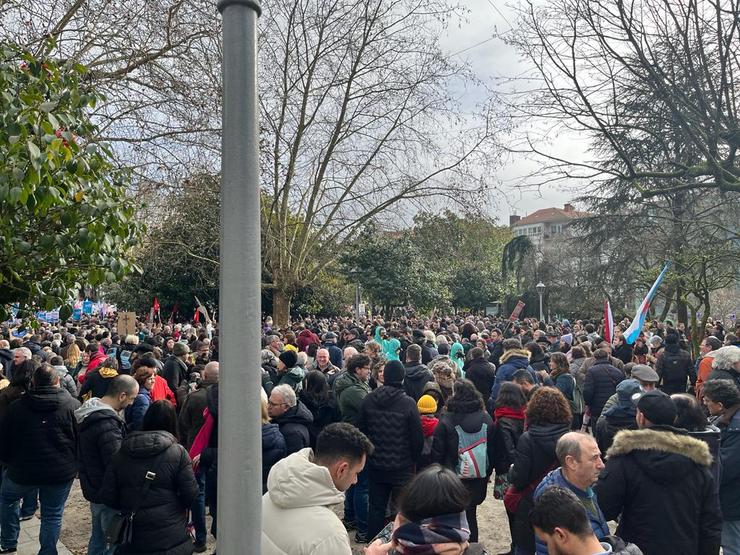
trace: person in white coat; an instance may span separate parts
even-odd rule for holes
[[[362,471],[367,457],[373,452],[373,446],[369,439],[355,427],[346,423],[334,423],[327,426],[318,436],[315,452],[309,448],[303,449],[277,462],[270,471],[268,478],[268,491],[263,497],[261,547],[262,555],[352,555],[350,543],[345,527],[331,507],[344,501],[344,492],[357,481],[357,474]]]

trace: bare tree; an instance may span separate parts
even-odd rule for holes
[[[523,92],[515,106],[523,117],[545,116],[560,131],[573,131],[599,141],[599,147],[591,150],[592,160],[575,160],[551,154],[536,137],[526,137],[524,150],[538,154],[545,160],[545,171],[540,173],[540,185],[562,180],[585,179],[591,182],[616,178],[629,183],[645,198],[689,189],[714,189],[724,192],[740,192],[740,132],[738,78],[740,74],[740,3],[736,0],[550,0],[544,4],[527,2],[519,10],[519,23],[507,37],[534,66],[534,89]],[[622,99],[629,90],[644,101],[640,109],[624,113]],[[656,159],[645,158],[632,147],[643,140],[659,148]],[[687,159],[686,149],[694,154]]]
[[[272,279],[275,321],[286,323],[292,294],[302,285],[312,282],[340,248],[364,222],[385,215],[396,217],[406,202],[423,203],[434,197],[463,202],[487,191],[486,172],[493,160],[493,133],[486,110],[479,116],[462,115],[449,94],[451,84],[472,79],[466,68],[441,52],[437,39],[443,21],[457,14],[444,0],[291,0],[269,4],[261,20],[261,85],[264,207],[264,264]]]

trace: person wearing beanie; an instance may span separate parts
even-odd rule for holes
[[[632,396],[642,390],[638,379],[630,378],[619,383],[616,389],[617,404],[603,411],[594,428],[594,435],[603,457],[611,445],[617,432],[624,429],[632,430],[637,429],[636,416],[636,408],[632,402]]]
[[[696,372],[689,353],[680,348],[680,339],[677,333],[670,333],[666,335],[665,344],[665,348],[657,357],[655,369],[660,378],[658,387],[668,395],[676,393],[685,393],[687,390],[687,381],[690,381],[692,387],[694,387],[697,379]]]
[[[360,543],[376,536],[384,528],[386,507],[392,493],[399,493],[412,478],[416,467],[420,460],[424,442],[424,436],[421,421],[416,402],[404,392],[403,385],[405,374],[404,364],[397,360],[391,360],[386,365],[384,371],[384,384],[370,393],[363,401],[357,423],[361,431],[368,437],[375,447],[375,451],[368,459],[369,502],[367,536],[362,538],[359,533],[356,541]]]
[[[417,402],[417,408],[420,415],[421,422],[424,438],[424,444],[421,456],[420,461],[417,467],[417,471],[428,466],[433,462],[431,457],[433,434],[440,420],[435,416],[437,409],[437,401],[430,395],[424,393]]]
[[[278,356],[278,365],[277,369],[279,378],[278,385],[287,384],[291,386],[297,394],[302,389],[302,383],[304,376],[304,371],[297,365],[298,361],[298,356],[296,350],[285,350]]]

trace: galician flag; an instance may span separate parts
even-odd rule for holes
[[[656,295],[657,291],[672,263],[670,261],[666,263],[664,268],[657,278],[653,285],[639,307],[636,314],[629,327],[624,333],[625,340],[629,344],[633,344],[639,335],[643,326],[652,301]]]

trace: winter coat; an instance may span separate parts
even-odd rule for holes
[[[204,422],[203,412],[207,405],[207,388],[217,382],[209,381],[202,381],[195,390],[188,394],[181,407],[178,419],[179,429],[179,434],[183,445],[189,450],[193,443]]]
[[[530,358],[530,365],[536,372],[543,371],[548,372],[549,370],[547,361],[547,357],[544,353],[540,354],[538,354]]]
[[[151,399],[150,392],[143,387],[140,387],[139,392],[133,403],[125,409],[124,414],[127,425],[127,432],[136,431],[140,429],[142,425],[144,416],[151,403]]]
[[[585,377],[586,372],[596,363],[597,359],[593,356],[585,359],[580,370]],[[619,359],[611,355],[606,358],[610,364],[621,371],[623,371],[624,367],[624,363]]]
[[[407,395],[416,401],[420,398],[427,382],[434,381],[434,375],[428,370],[427,366],[418,362],[407,362],[405,365],[406,374],[403,383],[403,387]]]
[[[25,394],[25,390],[21,387],[13,385],[9,385],[1,390],[0,391],[0,423],[3,420],[11,404]]]
[[[343,353],[341,349],[333,343],[326,343],[322,346],[329,351],[330,361],[331,364],[341,369],[343,365]]]
[[[118,451],[125,436],[126,428],[125,423],[115,410],[98,398],[94,397],[87,401],[79,408],[75,412],[79,436],[78,460],[80,485],[85,499],[93,503],[100,503],[99,491],[102,486],[105,472],[114,454]]]
[[[74,379],[70,374],[66,366],[62,365],[53,366],[60,379],[60,386],[69,392],[71,396],[77,398],[77,385]]]
[[[552,487],[560,487],[572,491],[579,499],[583,505],[588,517],[590,525],[596,537],[600,540],[610,534],[608,525],[603,513],[599,507],[597,497],[592,488],[584,491],[568,481],[563,474],[561,468],[557,468],[549,473],[540,483],[535,490],[533,497],[535,501],[539,498],[546,489]],[[548,555],[547,545],[539,537],[535,535],[536,551],[537,555]]]
[[[64,389],[52,386],[44,386],[30,390],[9,407],[6,415],[0,424],[0,458],[7,470],[8,477],[14,482],[24,485],[34,485],[57,484],[73,480],[78,473],[77,458],[78,433],[74,413],[81,404]]]
[[[118,375],[118,371],[114,369],[106,367],[100,367],[95,370],[86,374],[86,378],[79,392],[79,398],[81,399],[94,397],[101,398],[107,393],[108,386],[111,380]]]
[[[176,391],[183,381],[187,381],[188,375],[188,367],[186,363],[178,357],[172,355],[167,358],[164,364],[164,368],[160,374],[166,381],[168,386],[172,392]]]
[[[334,385],[334,392],[341,415],[342,421],[352,424],[356,426],[361,406],[365,398],[370,392],[370,388],[368,384],[349,372],[345,372],[336,378]]]
[[[554,387],[558,389],[565,397],[569,402],[571,409],[575,414],[575,399],[574,397],[576,384],[575,379],[569,372],[565,371],[554,378],[553,383]]]
[[[524,417],[521,418],[505,417],[496,418],[494,426],[495,431],[494,434],[493,462],[495,471],[498,476],[508,473],[511,465],[514,461],[514,457],[518,440],[524,432]]]
[[[310,330],[304,329],[299,333],[296,341],[298,346],[299,351],[305,352],[310,344],[320,345],[320,340],[318,336]]]
[[[634,543],[647,555],[717,555],[719,550],[722,520],[715,484],[710,472],[711,457],[706,443],[690,437],[671,427],[655,427],[644,429],[618,432],[608,453],[608,459],[595,487],[601,507],[607,520],[614,520],[621,514],[617,535],[627,541]]]
[[[106,471],[100,495],[101,502],[114,509],[129,511],[140,505],[133,519],[133,539],[131,544],[120,549],[115,553],[157,553],[177,555],[192,553],[192,541],[187,531],[188,510],[197,497],[199,492],[188,453],[171,434],[165,431],[139,431],[131,434],[124,439],[120,449],[114,456]],[[142,497],[142,489],[146,474],[151,471],[156,474],[146,495]]]
[[[720,465],[719,496],[724,520],[740,520],[740,410],[736,410],[731,414],[725,414],[716,423],[721,431],[720,458]]]
[[[659,388],[669,395],[676,393],[685,393],[687,389],[687,381],[690,381],[692,385],[696,383],[696,377],[692,360],[688,352],[677,347],[677,345],[668,345],[657,359],[655,368],[660,378],[659,384]]]
[[[279,379],[277,385],[288,384],[297,394],[302,388],[302,384],[305,373],[303,369],[298,366],[285,370],[285,372],[279,375]]]
[[[304,389],[300,393],[299,398],[313,415],[313,423],[309,426],[310,444],[310,448],[315,448],[318,435],[327,425],[341,420],[341,414],[337,403],[331,394],[326,398],[318,398],[313,395],[307,394]]]
[[[501,357],[501,364],[496,372],[494,384],[491,391],[491,398],[495,401],[502,383],[512,381],[514,374],[521,369],[528,369],[533,378],[535,383],[540,383],[534,371],[529,365],[529,351],[521,349],[514,349],[505,352]]]
[[[13,360],[13,353],[10,349],[6,349],[2,348],[4,349],[0,349],[0,371],[7,376],[9,375],[9,369]]]
[[[263,494],[267,491],[267,481],[269,473],[274,464],[285,457],[287,453],[285,440],[277,424],[271,423],[262,424],[262,472]]]
[[[495,381],[496,369],[494,365],[482,358],[471,359],[466,370],[466,378],[473,382],[485,403],[491,395],[491,391]]]
[[[157,374],[154,377],[154,384],[150,392],[151,401],[154,402],[160,400],[167,400],[177,407],[177,400],[173,390],[169,386],[164,378]]]
[[[633,354],[633,347],[625,342],[622,343],[622,344],[613,349],[613,356],[618,359],[624,364],[631,362]]]
[[[489,361],[497,367],[500,365],[500,358],[503,354],[503,348],[502,341],[496,341],[488,344],[488,350],[490,353]]]
[[[570,430],[570,422],[563,424],[532,425],[522,435],[519,439],[514,456],[514,463],[508,475],[511,485],[518,491],[526,490],[532,484],[531,491],[523,496],[516,513],[512,527],[513,531],[513,543],[518,547],[530,553],[535,551],[534,533],[528,519],[529,512],[533,506],[533,493],[534,489],[549,471],[558,466],[555,451],[555,447],[559,438]]]
[[[412,472],[420,457],[424,441],[420,418],[415,401],[405,393],[403,389],[393,386],[381,386],[369,394],[362,403],[357,425],[368,437],[376,448],[366,464],[371,470],[387,471]]]
[[[479,408],[473,412],[465,413],[446,413],[441,419],[434,432],[432,447],[432,460],[456,472],[459,460],[459,435],[455,427],[460,426],[465,433],[475,433],[481,431],[483,424],[487,424],[487,466],[485,470],[485,477],[478,479],[468,479],[462,480],[471,495],[470,505],[474,506],[482,503],[485,499],[487,490],[486,485],[493,470],[494,440],[495,429],[490,415]]]
[[[625,377],[623,373],[618,369],[610,364],[608,359],[598,359],[586,372],[583,390],[583,396],[585,404],[589,406],[591,410],[591,418],[593,422],[597,421],[607,400],[616,393],[616,387]]]
[[[594,435],[602,455],[605,455],[612,444],[615,436],[620,430],[633,430],[637,429],[636,416],[636,408],[631,408],[613,407],[599,418],[594,428]]]
[[[439,356],[438,351],[433,343],[427,341],[420,345],[422,350],[421,357],[421,363],[424,365],[428,365],[435,357]]]
[[[689,431],[687,435],[705,442],[709,448],[712,460],[710,471],[715,482],[718,486],[721,482],[721,456],[720,452],[721,444],[721,432],[719,428],[714,425],[709,424],[705,430],[699,431]],[[738,517],[736,520],[740,520],[740,510],[737,511]],[[722,502],[722,497],[719,501]]]
[[[292,407],[282,415],[272,419],[272,422],[278,424],[280,431],[285,439],[287,451],[289,455],[310,446],[310,438],[309,427],[313,422],[313,416],[306,406],[298,400],[296,406]]]
[[[93,355],[85,368],[84,372],[80,372],[80,373],[77,377],[80,384],[84,384],[84,382],[89,374],[90,374],[96,369],[108,358],[106,354],[100,351]]]
[[[268,491],[262,499],[261,555],[352,555],[348,536],[343,524],[332,508],[344,500],[344,494],[335,487],[328,468],[313,463],[313,453],[311,449],[303,449],[275,463],[268,478]]]

